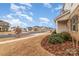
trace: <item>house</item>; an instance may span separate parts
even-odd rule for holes
[[[32,27],[27,27],[26,29],[27,33],[28,31],[37,32],[44,32],[52,30],[53,29],[48,27],[42,26],[34,26]]]
[[[61,11],[61,13],[56,19],[56,26],[57,24],[56,32],[58,33],[65,32],[69,32],[72,36],[73,37],[77,40],[79,41],[79,4],[77,3],[65,3]]]
[[[27,29],[25,28],[21,28],[22,32],[27,32]]]
[[[32,27],[27,27],[26,31],[27,30],[28,31],[32,31]]]
[[[9,30],[9,23],[4,21],[0,20],[0,32],[5,32]]]
[[[44,32],[46,32],[52,30],[51,28],[44,26],[34,26],[33,29],[33,31]]]
[[[16,27],[11,27],[10,26],[9,31],[15,31]]]
[[[35,31],[41,31],[41,27],[39,26],[33,26],[32,30]]]

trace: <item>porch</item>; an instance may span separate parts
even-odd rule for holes
[[[68,23],[70,12],[68,11],[62,14],[57,18],[56,19],[56,26],[57,24],[56,32],[59,33],[64,32],[68,32],[69,30]]]
[[[57,33],[66,32],[70,31],[69,30],[68,25],[68,21],[66,20],[64,21],[57,21]]]

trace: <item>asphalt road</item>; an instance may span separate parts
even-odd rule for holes
[[[0,34],[0,38],[7,38],[12,37],[16,37],[16,34]],[[25,36],[34,34],[41,33],[43,32],[25,32],[20,34],[22,35],[20,36]]]

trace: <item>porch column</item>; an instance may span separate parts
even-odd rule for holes
[[[59,33],[58,29],[59,30],[58,26],[59,28],[58,23],[58,21],[56,21],[56,32]]]

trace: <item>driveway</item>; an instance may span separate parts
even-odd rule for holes
[[[0,55],[3,55],[8,56],[6,55],[11,56],[48,56],[52,55],[52,54],[45,50],[41,47],[41,43],[42,39],[48,35],[50,34],[48,33],[43,33],[41,34],[42,33],[32,36],[27,37],[29,38],[25,37],[27,38],[17,39],[17,41],[14,41],[6,43],[5,44],[6,40],[4,43],[0,44]]]

